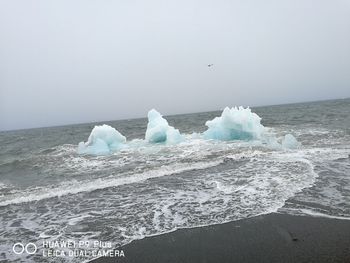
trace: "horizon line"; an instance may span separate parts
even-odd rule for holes
[[[30,130],[48,128],[53,128],[69,126],[88,124],[95,124],[103,122],[125,121],[147,118],[147,116],[143,117],[123,118],[122,119],[106,120],[97,121],[83,122],[73,123],[61,124],[49,126],[41,126],[28,128],[8,129],[0,130],[0,133],[5,132],[19,131],[26,130]],[[345,100],[350,99],[350,97],[346,97],[344,98],[326,99],[318,100],[304,101],[288,103],[273,104],[269,104],[252,106],[247,106],[245,107],[254,108],[258,108],[276,106],[291,105],[307,103],[320,102],[332,101],[339,100]],[[226,107],[230,107],[226,106],[222,109],[213,110],[205,111],[194,112],[182,113],[177,113],[166,115],[161,115],[167,117],[182,115],[187,115],[201,113],[207,113],[212,112],[221,111]]]

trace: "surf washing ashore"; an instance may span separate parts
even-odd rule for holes
[[[297,216],[275,213],[229,222],[228,223],[188,229],[180,229],[170,233],[161,235],[144,238],[123,246],[123,250],[127,256],[122,258],[103,257],[93,261],[94,263],[123,262],[131,263],[135,262],[152,263],[175,262],[189,263],[198,262],[211,262],[230,263],[234,262],[257,263],[311,262],[318,263],[340,262],[350,262],[350,229],[348,221],[321,217]]]
[[[0,224],[0,260],[23,262],[77,262],[93,260],[98,250],[117,249],[119,255],[111,260],[118,262],[165,262],[168,254],[169,262],[202,262],[199,253],[188,254],[186,248],[196,250],[205,249],[209,262],[252,262],[259,257],[264,262],[276,262],[288,247],[295,253],[295,262],[305,261],[300,243],[310,248],[316,237],[332,240],[338,245],[338,249],[321,242],[317,245],[329,259],[336,254],[340,262],[346,259],[350,237],[343,235],[350,226],[350,99],[248,108],[227,108],[222,112],[209,112],[164,117],[154,109],[149,112],[148,118],[4,132],[0,132]],[[68,241],[83,245],[84,254],[70,257],[43,257],[44,244],[61,244]],[[30,253],[15,253],[14,244],[19,242],[24,245],[32,242]],[[328,229],[340,234],[335,237],[323,226],[327,224],[335,226]],[[218,261],[211,256],[220,250],[223,256]],[[259,242],[267,245],[252,252]],[[253,257],[246,257],[248,249]],[[276,253],[267,250],[276,247]],[[121,250],[126,257],[119,257]]]

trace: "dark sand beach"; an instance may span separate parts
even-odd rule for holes
[[[334,219],[303,216],[296,216],[272,213],[274,214],[265,215],[218,225],[188,229],[181,229],[174,232],[135,241],[121,248],[125,254],[125,258],[100,258],[92,262],[141,262],[145,263],[186,262],[192,263],[201,262],[277,262],[350,262],[350,221]]]

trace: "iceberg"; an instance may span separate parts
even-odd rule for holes
[[[290,149],[295,149],[299,148],[301,144],[298,142],[294,136],[290,134],[286,134],[283,140],[282,141],[282,147]]]
[[[183,137],[180,133],[178,129],[176,129],[168,124],[167,120],[163,118],[161,114],[154,109],[153,109],[148,112],[148,120],[147,129],[145,134],[145,138],[147,142],[154,143],[158,143],[175,144],[180,142],[183,141]]]
[[[212,120],[207,121],[205,125],[209,127],[203,134],[204,138],[209,139],[213,139],[225,141],[234,140],[257,140],[261,139],[263,135],[266,131],[266,128],[260,123],[261,119],[257,114],[252,112],[250,108],[244,108],[240,106],[231,108],[226,107],[223,111],[220,117],[217,117]]]
[[[91,132],[87,142],[80,142],[78,146],[78,154],[82,154],[103,155],[108,154],[126,147],[126,138],[119,132],[114,128],[108,125],[104,125],[99,126],[95,126]]]
[[[95,126],[92,130],[87,142],[80,142],[77,150],[79,154],[106,155],[113,153],[124,148],[135,149],[149,145],[149,143],[171,145],[187,140],[199,140],[200,142],[204,139],[211,139],[224,141],[237,140],[241,140],[248,141],[252,140],[260,145],[266,145],[278,149],[297,149],[301,145],[292,134],[285,135],[282,141],[261,124],[261,118],[249,108],[239,107],[230,108],[226,107],[220,116],[206,122],[207,130],[203,133],[195,133],[185,136],[180,133],[179,130],[169,125],[168,121],[162,117],[160,113],[153,109],[148,112],[148,120],[147,129],[145,135],[145,140],[141,139],[135,139],[129,142],[126,141],[126,137],[114,128],[108,125]]]

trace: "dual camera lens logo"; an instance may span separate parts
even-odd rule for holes
[[[30,255],[35,254],[37,250],[37,246],[33,243],[27,243],[26,245],[22,245],[24,244],[18,242],[13,245],[13,252],[18,255],[23,254],[25,252]]]

